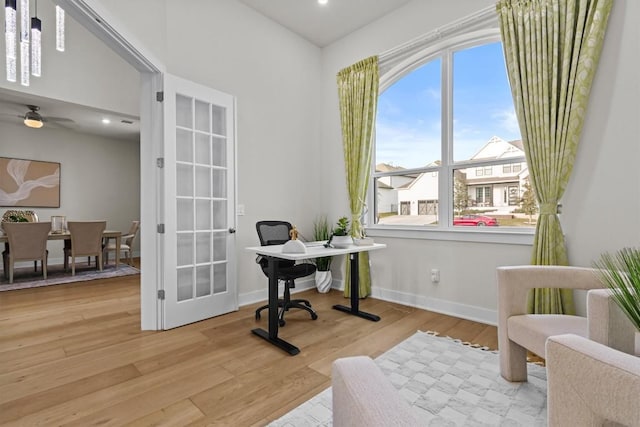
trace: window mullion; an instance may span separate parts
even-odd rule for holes
[[[438,227],[449,227],[453,219],[451,211],[452,202],[451,197],[453,193],[452,172],[451,167],[453,160],[453,123],[452,119],[453,109],[452,101],[453,97],[452,58],[452,51],[448,49],[443,53],[441,66],[442,80],[441,127],[441,152],[442,166],[439,175],[438,190],[439,188],[439,205],[438,209],[439,217]]]

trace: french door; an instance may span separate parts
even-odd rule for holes
[[[164,74],[164,133],[165,137],[163,177],[164,195],[163,275],[164,297],[162,301],[162,329],[169,329],[233,311],[238,309],[235,268],[235,97],[170,75]]]

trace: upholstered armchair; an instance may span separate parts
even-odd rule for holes
[[[541,315],[527,314],[527,298],[530,290],[536,288],[557,288],[591,290],[605,287],[600,281],[594,269],[589,268],[562,266],[509,266],[497,268],[498,306],[498,340],[501,375],[508,381],[518,382],[527,380],[527,349],[545,359],[545,343],[548,336],[571,333],[584,337],[589,337],[589,325],[586,317],[567,315]]]
[[[607,425],[640,426],[640,358],[616,350],[601,344],[572,334],[549,337],[546,344],[547,394],[548,426],[553,427],[575,426],[590,427]]]

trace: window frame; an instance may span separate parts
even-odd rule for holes
[[[456,51],[472,48],[480,45],[502,41],[497,24],[495,27],[472,31],[443,38],[435,38],[422,46],[393,67],[380,75],[380,94],[395,83],[426,63],[439,58],[441,62],[441,165],[410,169],[394,172],[376,172],[375,141],[371,165],[371,176],[367,193],[367,204],[374,207],[377,179],[382,177],[407,174],[436,172],[440,174],[438,184],[438,217],[442,219],[437,225],[422,226],[414,225],[379,224],[375,222],[376,209],[369,209],[364,219],[366,233],[371,236],[484,242],[526,244],[532,244],[535,229],[526,227],[488,227],[474,228],[453,226],[453,215],[454,171],[460,169],[492,167],[512,163],[526,163],[525,156],[490,159],[467,160],[454,162],[453,157],[453,71],[453,56]]]

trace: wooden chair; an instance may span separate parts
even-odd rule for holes
[[[3,227],[6,232],[9,246],[8,256],[9,283],[13,283],[15,261],[41,261],[43,276],[45,280],[47,277],[47,243],[48,235],[51,229],[51,223],[47,222],[17,222],[15,223],[4,223]]]
[[[129,265],[133,265],[132,259],[133,249],[133,244],[138,232],[140,224],[140,221],[132,221],[130,228],[126,235],[121,236],[121,240],[120,251],[116,247],[116,243],[110,239],[103,249],[105,258],[105,263],[109,263],[109,252],[115,252],[115,256],[119,257],[121,252],[124,252],[127,259]]]
[[[70,248],[65,248],[65,259],[70,256],[71,257],[72,275],[75,275],[75,258],[80,257],[89,256],[87,257],[95,256],[97,268],[101,271],[103,270],[103,262],[102,239],[103,233],[106,228],[106,221],[69,221],[67,225],[71,238],[71,243]]]

